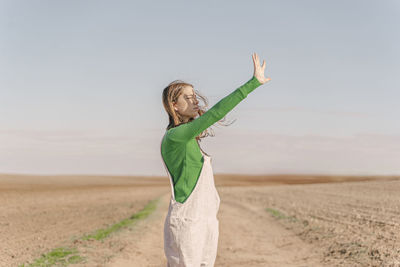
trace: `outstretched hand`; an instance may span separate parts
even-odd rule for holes
[[[264,59],[261,67],[260,64],[258,56],[256,53],[252,54],[252,55],[254,66],[254,75],[261,84],[263,84],[271,80],[271,78],[267,77],[267,78],[264,76],[265,66],[266,68],[265,61]]]

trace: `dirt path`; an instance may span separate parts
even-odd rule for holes
[[[292,233],[279,224],[261,207],[253,207],[248,203],[242,203],[232,198],[224,199],[224,188],[219,190],[221,197],[221,204],[219,213],[220,231],[218,254],[215,266],[297,266],[322,266],[318,255],[310,245],[305,243]],[[119,237],[128,245],[105,266],[119,267],[128,266],[166,266],[166,261],[163,250],[163,224],[167,211],[170,194],[162,196],[158,209],[146,220],[139,223],[136,227],[135,233],[129,235],[120,233]]]
[[[121,266],[166,266],[166,261],[163,249],[163,228],[165,216],[167,212],[170,194],[164,194],[161,198],[156,210],[146,219],[141,221],[136,224],[132,233],[127,234],[122,231],[117,234],[118,241],[122,242],[126,245],[121,252],[115,255],[106,266],[112,266],[116,267]]]

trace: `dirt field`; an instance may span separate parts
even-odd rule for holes
[[[221,204],[218,216],[220,221],[220,237],[216,266],[400,266],[400,177],[342,177],[310,176],[244,176],[216,175],[216,183],[221,199]],[[170,195],[167,177],[142,178],[138,177],[60,176],[48,177],[42,176],[0,175],[0,261],[0,266],[17,266],[29,263],[56,247],[75,247],[86,261],[69,266],[166,266],[163,251],[163,225]],[[139,211],[151,200],[161,196],[156,210],[149,217],[113,234],[102,241],[92,240],[83,241],[78,239],[82,235],[118,222]]]

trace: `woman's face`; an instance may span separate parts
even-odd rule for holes
[[[198,114],[198,103],[199,103],[197,99],[194,91],[192,87],[190,86],[184,86],[186,87],[182,88],[181,93],[177,100],[173,105],[175,110],[176,111],[181,115],[184,120],[184,122],[186,122],[191,118],[195,118]]]

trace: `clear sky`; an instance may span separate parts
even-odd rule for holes
[[[250,79],[253,74],[251,54],[255,51],[267,64],[266,74],[273,80],[254,91],[226,116],[228,120],[237,120],[229,127],[214,127],[216,136],[204,139],[200,146],[213,157],[214,173],[247,173],[252,174],[295,173],[348,174],[400,174],[400,6],[400,1],[344,1],[83,1],[0,1],[0,173],[166,175],[159,152],[160,141],[168,122],[161,100],[161,92],[169,82],[179,79],[189,82],[209,99],[211,106]]]

